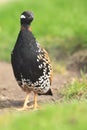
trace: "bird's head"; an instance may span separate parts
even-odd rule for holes
[[[21,24],[23,27],[27,27],[30,26],[31,22],[33,21],[34,17],[33,13],[30,11],[25,11],[21,14],[20,19]]]

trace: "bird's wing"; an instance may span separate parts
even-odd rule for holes
[[[48,67],[48,73],[50,81],[50,85],[51,84],[53,75],[53,71],[52,66],[50,60],[50,59],[46,50],[40,46],[41,50],[41,51],[38,57],[39,59],[43,59],[43,61]]]
[[[49,56],[48,55],[47,51],[43,48],[42,49],[44,53],[44,56],[46,60],[46,63],[49,64],[50,72],[50,84],[51,84],[53,76],[53,71],[52,67]]]

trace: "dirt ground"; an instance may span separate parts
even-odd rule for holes
[[[0,62],[0,113],[2,113],[4,111],[20,107],[22,106],[26,95],[26,93],[22,91],[20,87],[18,86],[16,81],[14,77],[12,69],[11,64],[3,62]],[[71,74],[67,72],[66,74],[60,75],[62,74],[57,74],[53,77],[53,81],[52,86],[53,96],[38,96],[38,102],[41,106],[41,104],[55,103],[61,100],[62,97],[61,96],[60,90],[64,87],[67,82],[71,80],[74,75]],[[33,93],[31,93],[30,98],[30,104],[34,103],[33,102]]]

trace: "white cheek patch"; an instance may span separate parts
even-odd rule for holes
[[[23,15],[22,14],[20,18],[22,19],[24,19],[27,18]]]

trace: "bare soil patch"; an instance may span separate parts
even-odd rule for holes
[[[13,70],[12,69],[11,64],[3,62],[0,62],[0,112],[4,111],[9,109],[9,110],[13,109],[17,107],[21,107],[23,104],[26,94],[26,93],[22,91],[20,87],[18,86],[13,74]],[[62,75],[60,74],[54,75],[53,79],[52,88],[53,92],[53,96],[48,96],[42,95],[44,96],[38,96],[38,103],[41,104],[55,103],[59,101],[60,99],[61,101],[62,96],[60,92],[63,87],[64,87],[67,82],[71,80],[74,75],[75,74],[70,73],[66,72],[68,73]],[[30,99],[30,103],[33,103],[33,93],[31,93]]]

